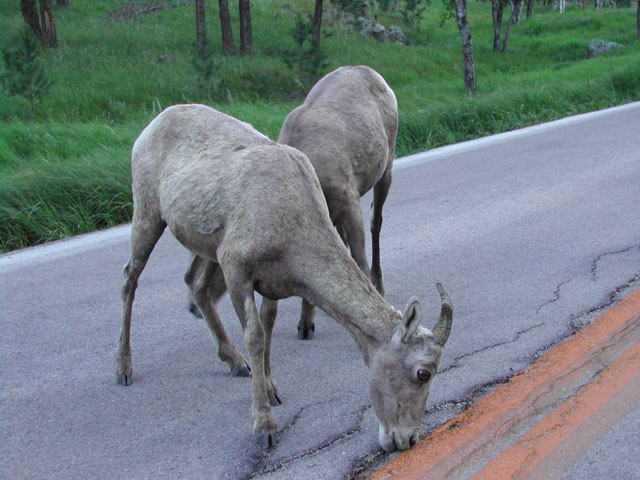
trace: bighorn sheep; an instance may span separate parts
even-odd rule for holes
[[[346,66],[329,73],[316,83],[307,96],[303,104],[294,110],[286,117],[277,142],[291,146],[305,153],[314,167],[328,205],[331,219],[359,267],[371,280],[380,293],[384,295],[380,258],[379,241],[382,218],[382,210],[391,182],[391,175],[398,123],[397,103],[393,91],[376,71],[366,66]],[[366,257],[363,222],[359,198],[372,188],[374,189],[370,229],[372,238],[372,264],[370,272]],[[299,338],[312,338],[315,327],[314,320],[315,308],[304,299],[298,328]]]
[[[357,264],[371,280],[380,293],[384,295],[380,258],[379,240],[382,221],[382,208],[390,188],[398,122],[397,103],[393,91],[376,71],[366,66],[346,66],[329,73],[317,82],[307,96],[303,104],[291,112],[285,119],[277,142],[288,145],[305,153],[315,169],[327,203],[332,221]],[[364,231],[360,202],[360,197],[368,191],[374,188],[371,223],[372,249],[372,267],[370,272],[366,257]],[[302,339],[312,339],[315,329],[314,318],[316,309],[304,299],[298,326],[298,336]],[[192,303],[189,308],[195,315],[199,312]]]
[[[139,276],[167,224],[175,237],[195,255],[184,279],[219,345],[219,356],[237,370],[249,366],[225,336],[220,337],[220,319],[213,305],[226,289],[244,330],[245,345],[250,356],[253,391],[253,432],[270,445],[277,426],[270,404],[280,403],[270,369],[270,343],[279,300],[296,294],[327,312],[351,333],[370,371],[370,384],[374,407],[380,423],[379,443],[386,450],[410,448],[417,439],[429,389],[437,370],[452,324],[452,308],[447,295],[439,284],[443,310],[433,332],[419,326],[421,313],[419,301],[412,299],[403,317],[379,293],[350,256],[333,225],[316,175],[306,155],[293,148],[272,142],[249,125],[202,105],[183,105],[167,108],[144,129],[132,148],[132,170],[134,209],[131,237],[131,255],[124,269],[122,325],[116,357],[118,382],[126,386],[133,380],[129,339],[132,304]],[[253,292],[264,296],[259,314]]]

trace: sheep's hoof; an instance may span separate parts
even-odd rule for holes
[[[246,377],[250,378],[252,376],[250,370],[251,369],[247,366],[242,366],[242,367],[235,369],[232,370],[232,376],[237,377]]]
[[[132,382],[132,374],[127,374],[126,373],[119,375],[117,378],[117,383],[121,385],[126,386],[130,385]]]
[[[258,435],[258,443],[261,448],[266,449],[275,447],[276,443],[276,441],[274,435],[270,434],[267,434],[263,435]]]
[[[189,302],[188,310],[197,318],[203,318],[202,314],[200,310],[196,304],[192,301]]]
[[[277,394],[274,393],[269,395],[269,402],[271,406],[275,407],[281,405],[282,403],[281,399],[279,398]]]
[[[313,339],[314,335],[315,326],[313,324],[311,327],[307,328],[303,328],[299,327],[298,330],[297,338],[301,340],[309,340]]]
[[[381,277],[373,278],[372,282],[377,291],[384,297],[385,292],[383,284]]]

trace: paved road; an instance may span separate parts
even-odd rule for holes
[[[274,334],[273,370],[284,404],[275,410],[280,429],[277,448],[263,452],[251,439],[251,389],[248,380],[232,378],[217,358],[205,326],[185,312],[186,294],[181,278],[188,256],[168,233],[164,235],[141,278],[134,309],[132,340],[135,384],[125,388],[115,384],[113,357],[119,329],[121,269],[128,256],[128,227],[122,227],[0,257],[2,304],[2,417],[1,472],[3,478],[164,478],[267,479],[344,478],[364,465],[386,459],[377,446],[377,423],[370,404],[366,369],[351,338],[325,314],[318,317],[315,340],[306,343],[294,339],[299,303],[294,299],[283,302]],[[443,282],[455,305],[454,326],[440,374],[432,389],[424,424],[425,432],[449,419],[496,384],[532,363],[539,352],[590,320],[597,311],[637,283],[640,267],[640,103],[614,110],[440,150],[398,162],[385,212],[382,236],[382,263],[388,299],[400,309],[414,293],[423,300],[427,327],[432,325],[440,306],[434,282]],[[240,328],[226,297],[219,307],[234,343],[242,345]]]

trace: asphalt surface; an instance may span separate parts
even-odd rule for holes
[[[377,445],[377,422],[370,403],[366,368],[349,335],[323,313],[316,318],[316,337],[310,343],[295,339],[299,300],[282,301],[273,341],[272,366],[283,405],[274,410],[279,424],[278,446],[263,451],[251,437],[251,388],[248,380],[232,378],[217,357],[205,325],[186,312],[186,290],[181,279],[189,257],[167,231],[140,278],[132,321],[133,386],[116,385],[114,356],[119,329],[121,272],[129,254],[127,226],[0,256],[2,387],[0,475],[4,478],[94,478],[335,479],[347,477],[389,457]],[[454,325],[440,373],[432,388],[424,421],[424,433],[448,420],[493,387],[527,366],[544,350],[564,338],[638,283],[640,266],[640,103],[444,149],[398,161],[385,209],[381,245],[387,299],[401,309],[412,294],[422,299],[426,326],[432,326],[440,308],[435,282],[443,282],[455,304]],[[242,348],[241,330],[226,296],[218,308],[233,341]],[[600,468],[596,461],[568,478],[587,478],[588,468]],[[633,432],[622,423],[620,436]]]

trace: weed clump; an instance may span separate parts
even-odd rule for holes
[[[22,26],[17,46],[6,48],[2,51],[6,69],[2,76],[2,84],[9,95],[18,95],[24,97],[29,105],[30,118],[35,120],[35,101],[48,93],[52,86],[52,82],[45,69],[42,59],[42,49],[37,38],[28,26]]]

